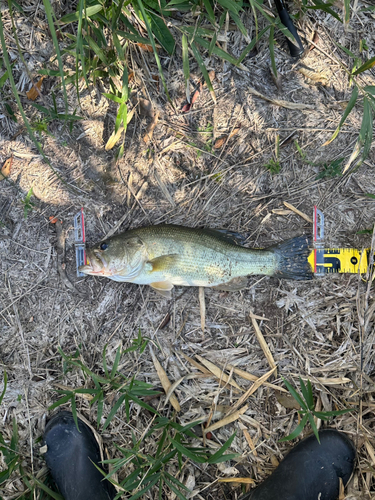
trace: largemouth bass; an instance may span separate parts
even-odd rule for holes
[[[308,237],[304,236],[297,237],[266,249],[251,249],[240,245],[241,241],[230,231],[210,229],[198,229],[172,225],[157,225],[127,231],[103,241],[93,248],[87,251],[87,265],[81,266],[80,271],[88,275],[103,276],[118,281],[150,286],[165,296],[170,296],[173,285],[214,287],[224,290],[238,290],[245,287],[247,283],[246,277],[250,275],[265,275],[298,280],[311,279],[313,274],[307,259],[311,251],[311,243]]]

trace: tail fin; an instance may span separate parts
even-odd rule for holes
[[[277,257],[278,264],[277,269],[274,275],[278,277],[297,280],[308,280],[313,278],[313,271],[308,261],[308,258],[312,250],[312,241],[308,236],[304,235],[286,241],[273,247],[275,253]]]

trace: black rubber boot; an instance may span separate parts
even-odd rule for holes
[[[85,423],[78,418],[79,432],[70,412],[62,411],[50,419],[46,426],[44,434],[44,443],[47,447],[45,458],[47,465],[58,488],[65,500],[112,500],[116,494],[115,488],[96,468],[93,463],[100,467],[100,453],[98,444],[91,430]]]
[[[319,432],[321,445],[313,434],[296,445],[281,462],[275,471],[259,486],[244,496],[240,500],[337,500],[339,493],[339,478],[341,478],[345,486],[348,482],[353,471],[356,453],[353,443],[342,433],[332,429],[327,429]]]

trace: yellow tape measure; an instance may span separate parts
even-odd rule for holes
[[[320,275],[334,273],[347,273],[358,274],[358,272],[362,274],[366,273],[369,265],[369,249],[362,251],[352,248],[340,248],[332,249],[326,248],[324,249],[317,249],[312,251],[308,258],[308,260],[315,274]]]
[[[308,260],[315,275],[320,276],[332,273],[340,273],[363,274],[367,272],[369,264],[370,253],[370,249],[360,250],[352,248],[324,248],[324,215],[315,205],[313,220],[314,244],[314,249],[309,256]]]

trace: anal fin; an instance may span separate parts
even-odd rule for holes
[[[163,281],[161,282],[156,282],[150,283],[150,286],[156,291],[164,297],[167,298],[171,298],[171,290],[173,289],[173,285],[171,282],[167,281]]]
[[[212,288],[224,291],[238,291],[244,289],[247,285],[248,280],[245,276],[243,277],[237,277],[233,278],[229,281],[213,287]]]

